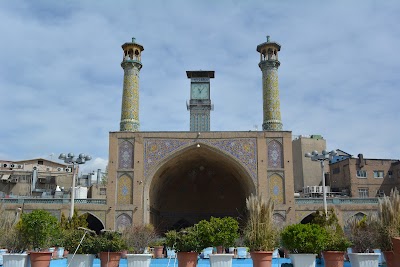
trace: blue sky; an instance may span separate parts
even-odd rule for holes
[[[189,131],[189,113],[186,109],[190,82],[186,77],[185,70],[215,70],[215,77],[211,85],[211,97],[215,108],[211,116],[211,131],[244,131],[262,128],[262,103],[261,72],[258,66],[259,56],[256,50],[257,45],[266,41],[266,34],[281,45],[279,76],[282,119],[284,130],[292,131],[294,135],[321,134],[327,141],[328,149],[339,148],[353,155],[363,153],[365,158],[400,158],[398,137],[400,130],[398,109],[400,77],[400,57],[398,51],[400,40],[400,1],[241,1],[237,0],[203,1],[50,1],[0,1],[0,114],[2,118],[0,137],[0,160],[19,160],[40,157],[56,159],[60,152],[89,153],[95,158],[83,168],[88,171],[104,167],[108,158],[108,132],[119,130],[123,72],[120,63],[122,59],[121,45],[134,37],[145,49],[142,54],[143,67],[140,74],[140,119],[142,131]]]

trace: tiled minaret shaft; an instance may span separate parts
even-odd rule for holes
[[[262,126],[264,131],[282,131],[282,125],[280,109],[279,87],[278,82],[278,69],[280,65],[278,58],[278,53],[281,47],[278,43],[274,42],[270,42],[269,36],[267,36],[267,41],[257,46],[257,50],[260,54],[260,59],[259,66],[262,72],[263,100],[263,122]]]
[[[141,52],[144,50],[142,45],[136,43],[134,38],[132,38],[132,42],[126,43],[122,45],[123,52],[123,58],[121,66],[124,70],[123,92],[121,114],[120,131],[130,131],[132,132],[139,131],[140,127],[139,116],[139,74],[142,67],[141,60]]]

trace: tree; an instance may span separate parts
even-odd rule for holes
[[[103,186],[107,184],[108,178],[108,165],[107,163],[105,170],[106,171],[102,173],[101,179],[100,183],[101,181],[101,185],[103,185]]]
[[[20,220],[17,225],[17,228],[20,232],[25,243],[27,247],[38,251],[41,249],[51,246],[53,241],[53,237],[60,235],[60,226],[57,218],[47,211],[41,210],[35,210],[30,213],[23,213]]]

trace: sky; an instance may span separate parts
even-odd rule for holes
[[[99,1],[81,1],[23,0],[17,1],[0,1],[0,114],[2,121],[0,128],[0,160],[23,160],[40,157],[56,161],[60,153],[89,153],[93,159],[80,167],[83,172],[105,168],[108,160],[109,132],[119,131],[123,77],[121,45],[135,37],[137,42],[144,46],[140,76],[140,131],[189,131],[189,113],[186,109],[186,102],[190,96],[190,81],[186,76],[186,70],[215,70],[215,79],[211,79],[211,99],[214,105],[211,115],[211,131],[236,131],[261,130],[263,121],[261,72],[258,66],[260,57],[255,47],[266,41],[266,35],[281,45],[279,75],[280,98],[283,129],[292,132],[293,136],[319,134],[327,140],[327,149],[340,149],[354,155],[361,153],[367,158],[400,159],[400,143],[397,138],[400,131],[398,106],[400,78],[400,1],[271,1],[263,0],[241,1],[237,0]]]

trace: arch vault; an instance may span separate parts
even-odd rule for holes
[[[204,144],[187,147],[173,154],[160,163],[148,180],[144,188],[144,205],[147,209],[147,221],[156,226],[159,231],[164,231],[168,229],[177,229],[191,225],[203,219],[208,219],[212,216],[231,216],[241,220],[244,214],[246,197],[256,192],[256,187],[249,173],[238,160],[214,147]]]

